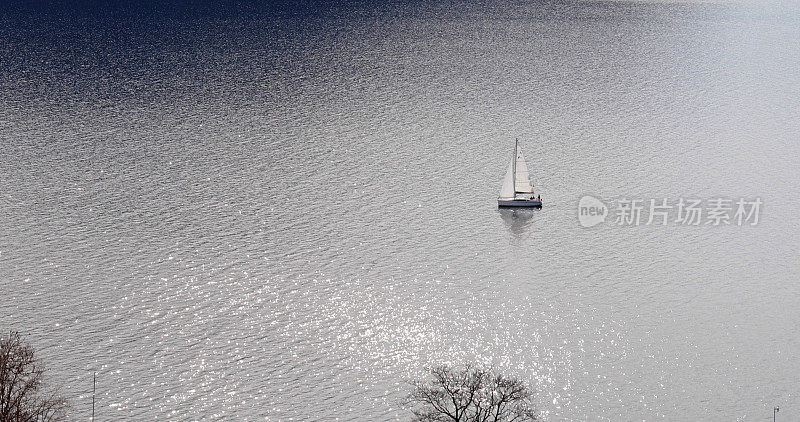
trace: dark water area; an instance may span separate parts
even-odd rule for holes
[[[787,421],[797,414],[800,334],[800,224],[796,212],[800,190],[800,13],[788,4],[603,2],[331,3],[111,4],[87,3],[77,6],[32,2],[0,5],[0,329],[26,333],[73,404],[73,420],[89,417],[93,370],[98,372],[98,419],[119,420],[409,420],[399,401],[427,365],[472,362],[487,364],[532,383],[544,420],[749,420],[767,418],[775,405]],[[756,226],[600,225],[588,229],[578,224],[577,203],[585,195],[601,198],[759,198],[764,204]],[[495,202],[515,138],[519,138],[545,206],[539,210],[498,210]]]

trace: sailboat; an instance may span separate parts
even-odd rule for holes
[[[504,179],[498,199],[498,207],[542,207],[542,202],[534,196],[533,190],[533,186],[530,181],[530,176],[527,164],[519,147],[518,140],[515,139],[514,155]]]

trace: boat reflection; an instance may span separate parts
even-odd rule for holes
[[[500,213],[502,219],[513,235],[520,237],[527,235],[533,225],[534,219],[534,215],[540,211],[540,208],[521,208],[498,208],[498,212]]]

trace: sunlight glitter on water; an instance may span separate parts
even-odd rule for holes
[[[0,274],[7,299],[0,301],[0,325],[26,331],[74,400],[78,420],[88,413],[92,371],[98,371],[98,402],[104,419],[404,420],[409,416],[399,403],[410,380],[424,376],[425,366],[480,362],[532,382],[540,409],[550,420],[728,420],[762,416],[776,401],[798,408],[797,381],[784,375],[798,372],[798,250],[800,226],[794,225],[797,185],[798,33],[795,15],[777,16],[728,5],[585,2],[572,4],[427,4],[414,8],[342,4],[298,13],[154,20],[143,27],[130,21],[105,32],[102,21],[83,25],[0,21],[1,69],[0,152]],[[766,211],[759,227],[579,227],[575,213],[576,200],[586,193],[597,197],[762,196]],[[514,138],[518,137],[530,162],[535,189],[547,200],[542,210],[499,211],[495,200]]]

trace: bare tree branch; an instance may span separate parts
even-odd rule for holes
[[[443,421],[462,422],[520,422],[537,420],[537,414],[531,405],[533,393],[522,381],[470,365],[460,369],[444,365],[428,369],[433,379],[427,383],[416,381],[410,383],[413,389],[403,402],[409,406],[416,422],[439,422]]]
[[[0,337],[0,422],[55,421],[65,420],[68,402],[55,391],[46,392],[44,379],[45,369],[35,358],[34,348],[23,342],[18,332],[11,332],[6,336]]]

